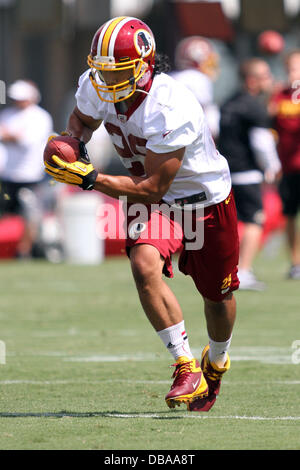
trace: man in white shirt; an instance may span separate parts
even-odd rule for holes
[[[164,57],[155,53],[155,40],[149,27],[137,18],[120,17],[110,20],[100,27],[94,37],[88,61],[91,68],[80,77],[78,90],[76,94],[77,104],[69,119],[67,132],[79,141],[88,142],[94,130],[104,124],[124,165],[129,170],[130,176],[113,176],[96,172],[84,151],[81,159],[73,163],[67,163],[53,154],[54,167],[46,162],[46,171],[58,181],[77,185],[86,190],[94,189],[115,198],[124,197],[127,201],[127,234],[126,247],[141,304],[150,322],[175,360],[174,382],[165,399],[170,409],[185,402],[190,411],[208,411],[214,403],[219,392],[222,375],[229,369],[230,363],[228,353],[236,312],[234,293],[239,284],[237,275],[238,241],[236,211],[231,189],[230,173],[226,159],[217,151],[200,105],[192,93],[165,73],[167,69]],[[209,341],[202,354],[201,366],[190,350],[181,309],[175,296],[162,278],[162,273],[172,278],[172,255],[182,248],[178,268],[185,274],[191,276],[204,301]],[[197,227],[193,233],[189,230],[191,222]],[[204,237],[204,245],[200,244],[201,233]],[[138,212],[143,214],[136,218]]]
[[[37,189],[44,176],[42,156],[45,144],[53,126],[51,115],[39,106],[40,94],[36,85],[30,81],[24,80],[18,80],[8,87],[8,97],[12,100],[12,104],[0,112],[0,143],[1,147],[0,156],[1,202],[1,215],[11,213],[20,215],[24,218],[25,226],[23,236],[18,245],[17,252],[19,257],[31,257],[33,245],[37,235],[37,230],[41,215],[38,198],[36,194]]]
[[[214,138],[218,138],[219,128],[219,122],[220,116],[219,109],[214,100],[213,82],[217,79],[219,72],[219,57],[215,49],[210,41],[200,36],[191,36],[183,39],[178,43],[175,52],[175,62],[176,70],[171,72],[171,76],[176,80],[181,82],[194,93],[196,97],[203,109],[210,129]]]

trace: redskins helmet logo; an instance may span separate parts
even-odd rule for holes
[[[136,31],[134,38],[134,41],[135,47],[139,55],[143,58],[149,56],[153,51],[155,47],[153,38],[149,32],[143,29]]]

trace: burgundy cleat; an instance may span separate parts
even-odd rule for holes
[[[204,376],[208,385],[209,392],[207,396],[201,398],[197,398],[188,404],[188,410],[191,411],[202,412],[206,412],[210,410],[214,404],[220,391],[221,381],[223,375],[230,367],[230,360],[228,355],[227,360],[223,368],[219,368],[216,364],[209,362],[208,354],[209,348],[208,344],[204,349],[202,353],[201,367],[203,371]]]
[[[189,403],[197,398],[201,398],[208,395],[208,387],[199,363],[197,359],[189,359],[184,356],[180,356],[176,364],[174,364],[175,368],[173,375],[174,381],[169,392],[165,398],[167,405],[171,408],[175,408],[175,405],[180,406],[181,403]]]

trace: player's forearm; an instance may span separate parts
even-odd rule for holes
[[[134,176],[115,176],[103,174],[99,174],[94,185],[94,189],[116,199],[122,196],[126,196],[129,202],[138,202],[148,204],[158,202],[162,199],[162,193],[153,183],[150,178],[146,178]]]
[[[68,133],[74,137],[78,138],[86,143],[91,139],[93,133],[93,129],[90,128],[85,125],[74,112],[70,115],[66,130]]]

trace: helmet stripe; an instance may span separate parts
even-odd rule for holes
[[[123,17],[123,20],[119,23],[117,25],[113,31],[111,35],[111,38],[109,42],[108,55],[110,56],[114,56],[114,48],[116,39],[119,32],[124,25],[131,20],[136,19],[132,17]]]
[[[109,43],[112,33],[115,28],[123,19],[127,19],[127,17],[122,16],[124,17],[118,17],[112,20],[106,29],[103,36],[101,48],[101,56],[108,56],[108,49]]]
[[[97,55],[98,57],[101,56],[101,48],[103,37],[109,25],[109,22],[107,22],[103,27],[101,31],[100,35],[98,39],[97,48]]]

